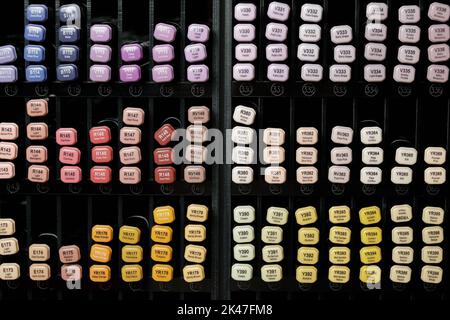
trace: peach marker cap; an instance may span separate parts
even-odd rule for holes
[[[10,179],[14,177],[15,175],[15,167],[14,163],[10,162],[0,162],[0,179]]]
[[[38,122],[34,122],[36,123],[31,123],[27,125],[27,135],[28,139],[33,140],[44,140],[48,138],[48,127],[46,123]]]
[[[17,124],[9,122],[1,122],[0,125],[0,140],[5,140],[9,141],[16,140],[19,136],[19,128]]]
[[[26,160],[31,163],[43,163],[47,161],[48,157],[48,152],[46,147],[44,146],[29,146],[26,150]]]
[[[128,125],[132,125],[139,126],[143,124],[144,122],[145,114],[144,110],[143,110],[139,108],[134,108],[128,107],[123,110],[123,122]]]
[[[206,171],[204,167],[202,166],[186,166],[184,170],[184,178],[185,182],[190,183],[203,183],[206,179]]]
[[[48,182],[49,178],[49,169],[47,166],[37,165],[31,165],[28,169],[28,178],[31,182],[42,183]]]
[[[18,152],[18,148],[17,144],[10,142],[0,142],[0,159],[3,160],[14,160],[17,158]]]
[[[79,247],[75,245],[67,245],[69,246],[64,246],[60,247],[59,252],[59,257],[61,262],[64,263],[74,263],[78,262],[81,258],[81,253]]]
[[[126,184],[136,184],[140,183],[141,179],[141,171],[139,168],[135,167],[122,167],[119,172],[119,179],[121,183]]]
[[[65,281],[77,281],[82,279],[82,268],[81,266],[77,264],[72,264],[74,265],[63,265],[61,268],[61,278]]]
[[[48,114],[48,101],[44,99],[33,99],[26,102],[26,108],[28,116],[33,117],[37,117],[44,116]]]

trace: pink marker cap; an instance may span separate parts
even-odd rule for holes
[[[101,126],[97,127],[90,128],[89,135],[91,143],[96,144],[105,144],[111,141],[111,131],[109,127],[105,126]]]
[[[154,38],[157,40],[170,43],[174,41],[176,37],[177,30],[175,26],[169,24],[163,23],[159,23],[155,26],[154,33]]]
[[[59,161],[64,164],[73,165],[75,165],[79,163],[81,158],[81,152],[78,148],[70,147],[64,147],[60,149],[59,156]]]
[[[73,265],[63,265],[61,268],[61,278],[65,281],[78,281],[82,279],[82,268],[79,264],[75,264]]]
[[[95,146],[91,151],[91,157],[93,162],[98,163],[108,163],[112,161],[113,159],[113,151],[112,147],[108,146]]]
[[[63,146],[69,146],[73,145],[77,143],[77,130],[73,128],[59,128],[56,132],[56,141],[58,145]]]
[[[82,169],[77,166],[65,166],[61,168],[60,173],[60,178],[63,183],[77,183],[81,182],[82,178]]]
[[[204,82],[208,81],[209,79],[209,70],[208,66],[204,65],[192,65],[188,67],[187,71],[187,75],[188,81],[195,83]]]
[[[95,166],[91,168],[90,173],[90,179],[93,183],[98,184],[105,184],[111,182],[112,178],[112,169],[106,166]]]
[[[173,81],[174,77],[174,70],[172,66],[170,65],[157,65],[152,68],[152,78],[154,82],[159,83],[164,83]]]

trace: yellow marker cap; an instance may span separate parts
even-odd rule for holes
[[[111,270],[109,266],[105,265],[92,265],[89,270],[89,276],[91,281],[93,282],[102,283],[110,281],[111,277]]]
[[[268,265],[263,265],[260,272],[261,276],[261,280],[265,282],[277,282],[283,279],[283,273],[282,266],[281,266],[277,264],[266,264]]]
[[[381,268],[375,265],[369,265],[367,266],[363,266],[360,268],[360,272],[359,277],[360,281],[367,284],[371,284],[373,285],[379,283],[381,280]]]
[[[151,258],[153,261],[160,262],[169,262],[172,258],[172,251],[173,251],[171,247],[167,245],[157,244],[156,244],[151,247]]]
[[[109,246],[97,244],[93,244],[91,248],[90,253],[90,258],[94,261],[102,263],[108,263],[111,259],[112,254],[112,250]]]
[[[336,224],[343,223],[347,223],[350,221],[351,217],[350,212],[350,208],[347,206],[334,206],[329,209],[329,218],[330,222]]]
[[[185,238],[187,241],[194,242],[201,242],[205,240],[206,238],[206,227],[202,225],[200,225],[190,224],[185,227]]]
[[[122,226],[119,231],[119,239],[122,243],[131,244],[137,244],[140,240],[140,238],[141,232],[139,228],[131,226]]]
[[[126,245],[122,247],[121,257],[122,256],[122,261],[129,263],[138,263],[142,261],[143,257],[143,249],[141,246],[135,245]]]
[[[169,282],[173,280],[173,267],[169,265],[163,264],[155,264],[152,268],[152,278],[154,281],[161,282]]]
[[[351,249],[347,247],[338,246],[336,247],[331,247],[329,250],[329,261],[333,264],[341,265],[342,264],[346,264],[350,262],[351,254]]]
[[[329,281],[333,283],[341,283],[341,284],[349,282],[350,278],[350,270],[348,267],[344,266],[334,265],[329,268],[328,277]]]
[[[372,245],[379,244],[382,240],[382,230],[378,227],[366,227],[361,230],[361,235],[360,233],[361,238],[361,242],[366,245]]]
[[[131,264],[129,265],[124,265],[121,270],[122,280],[125,282],[137,282],[142,280],[143,278],[143,271],[141,266],[136,264]]]
[[[337,226],[335,226],[330,228],[329,235],[329,241],[335,244],[347,244],[350,242],[351,238],[351,231],[349,228],[345,227]]]
[[[380,247],[376,246],[371,246],[369,247],[364,247],[360,249],[360,259],[362,263],[367,264],[374,264],[380,262],[382,257],[381,255],[381,251]]]
[[[318,269],[313,266],[299,266],[296,270],[296,279],[299,283],[306,284],[311,284],[316,282],[317,280],[317,270]]]
[[[208,218],[208,207],[204,205],[196,204],[192,204],[187,207],[187,213],[186,215],[188,220],[195,222],[205,222]]]
[[[268,222],[275,225],[283,225],[287,223],[288,219],[288,211],[286,208],[276,207],[269,207],[267,210],[266,218],[267,222]]]
[[[317,248],[311,247],[300,247],[297,252],[297,258],[298,262],[302,264],[313,265],[317,263],[319,259],[319,251]]]
[[[205,247],[196,245],[190,245],[192,244],[185,246],[184,258],[188,261],[194,263],[201,263],[205,261],[207,251]]]
[[[91,234],[92,241],[104,243],[111,242],[113,239],[113,229],[111,226],[107,225],[96,225],[92,227]]]
[[[198,264],[193,264],[195,265],[186,265],[183,269],[183,277],[185,281],[186,282],[190,283],[203,281],[205,279],[205,275],[204,268],[202,265]]]
[[[381,221],[381,211],[379,207],[375,206],[373,206],[369,207],[361,208],[359,212],[359,218],[361,223],[365,225],[375,224]]]
[[[318,217],[315,207],[311,206],[307,206],[307,207],[300,208],[296,210],[295,215],[297,224],[302,225],[306,225],[315,223],[317,221]]]
[[[169,206],[162,206],[154,209],[153,214],[154,222],[157,224],[169,224],[175,221],[175,211],[173,207]]]
[[[298,240],[300,244],[307,245],[314,245],[318,243],[319,241],[319,231],[317,228],[311,227],[308,227],[304,228],[300,228],[298,232]]]
[[[168,243],[173,240],[172,239],[173,231],[171,227],[167,226],[162,226],[156,225],[151,228],[151,240],[155,242],[164,243]]]

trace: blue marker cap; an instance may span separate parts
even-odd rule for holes
[[[6,64],[14,62],[17,58],[17,54],[16,49],[14,46],[10,45],[0,46],[0,65],[2,64]]]
[[[14,66],[8,65],[4,65],[6,66],[0,66],[0,83],[12,83],[17,81],[18,79],[18,71],[16,67]]]
[[[43,62],[45,59],[45,49],[43,46],[37,45],[26,45],[24,49],[24,60],[30,62]]]
[[[39,65],[31,65],[26,68],[26,80],[30,82],[43,82],[47,80],[47,69],[45,66]]]
[[[79,48],[76,46],[67,45],[63,45],[58,48],[58,60],[61,62],[74,62],[78,61],[79,57]]]
[[[57,80],[60,81],[73,81],[77,79],[78,77],[78,69],[76,65],[72,64],[65,64],[57,66],[56,72]]]
[[[64,26],[59,29],[59,40],[64,43],[70,43],[77,42],[80,38],[80,29],[74,26]]]
[[[68,5],[64,5],[59,8],[59,18],[61,22],[65,23],[70,22],[74,23],[76,19],[77,20],[81,18],[81,11],[79,6],[75,4],[70,4]]]
[[[27,6],[26,12],[26,16],[28,21],[33,22],[43,22],[47,21],[48,17],[48,9],[46,5],[34,4]]]
[[[46,29],[45,27],[40,25],[29,24],[25,26],[24,38],[29,41],[39,42],[43,42],[45,40],[46,34]]]

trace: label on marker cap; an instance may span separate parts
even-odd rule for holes
[[[334,244],[340,244],[344,245],[350,243],[351,239],[351,231],[350,229],[346,227],[335,226],[330,228],[329,233],[329,241]]]
[[[284,254],[283,247],[279,245],[267,245],[262,248],[262,258],[264,262],[271,263],[279,262],[283,260],[284,256]]]
[[[401,147],[396,149],[395,156],[395,160],[398,164],[403,165],[414,165],[417,161],[417,156],[418,154],[416,149],[414,148],[405,147]]]
[[[447,42],[450,38],[450,26],[446,24],[434,24],[436,25],[431,25],[428,30],[428,37],[431,42]]]
[[[329,77],[332,82],[343,83],[347,82],[351,80],[351,67],[347,65],[331,65],[329,69]]]
[[[257,56],[257,49],[256,45],[244,43],[245,44],[238,44],[235,48],[235,56],[237,60],[243,62],[247,62],[256,60]]]
[[[256,115],[256,111],[252,108],[240,105],[235,108],[233,115],[233,120],[236,122],[246,125],[252,125],[254,122]]]
[[[382,149],[378,147],[367,147],[362,150],[362,162],[367,165],[377,165],[382,163],[383,162],[384,154],[383,149]]]
[[[398,244],[410,244],[413,240],[413,232],[412,228],[408,227],[396,227],[394,228],[393,228],[391,233],[392,241],[393,243]]]
[[[378,144],[382,142],[382,129],[379,127],[375,126],[373,127],[365,127],[361,129],[360,134],[361,141],[362,143],[367,145]]]
[[[253,268],[251,265],[247,264],[233,264],[232,266],[231,275],[232,279],[238,281],[250,281],[253,277]]]
[[[143,271],[141,266],[139,265],[124,265],[121,270],[121,274],[122,278],[123,281],[128,283],[131,282],[138,282],[142,280],[143,278]]]
[[[232,161],[237,164],[244,164],[248,165],[253,163],[254,159],[254,150],[250,147],[237,146],[233,148],[232,153]]]
[[[285,132],[283,129],[279,128],[265,128],[263,134],[263,142],[268,145],[280,146],[284,144],[285,140]]]
[[[367,23],[365,29],[365,38],[369,41],[383,41],[386,39],[387,35],[387,28],[385,24],[379,23]]]
[[[429,61],[434,63],[441,62],[445,62],[449,60],[450,56],[450,47],[446,44],[436,44],[428,47],[428,57]]]
[[[367,4],[366,9],[366,15],[367,19],[381,21],[386,19],[388,15],[388,7],[386,3],[378,2],[371,2]]]
[[[398,10],[398,19],[400,22],[405,24],[410,23],[416,23],[421,20],[420,19],[420,10],[419,6],[415,5],[403,5],[405,6],[401,6]]]
[[[443,65],[430,65],[427,69],[427,77],[428,81],[436,83],[444,83],[448,81],[449,77],[449,69],[447,66]]]
[[[15,167],[14,163],[10,162],[0,162],[0,180],[5,179],[12,179],[15,175]]]
[[[304,42],[313,43],[320,41],[321,37],[321,27],[317,24],[301,24],[299,28],[299,39]]]
[[[168,262],[172,260],[172,249],[169,245],[154,244],[151,248],[151,259],[156,262]]]
[[[49,178],[49,173],[50,175],[49,169],[47,166],[35,165],[31,165],[28,169],[28,175],[27,177],[29,181],[37,183],[43,183],[48,182]]]
[[[137,244],[140,240],[140,238],[141,232],[139,228],[131,226],[121,226],[119,230],[119,239],[122,243],[131,244]]]
[[[280,164],[284,162],[285,160],[285,150],[283,147],[275,146],[268,146],[270,147],[265,147],[263,151],[263,162],[267,164]]]
[[[206,238],[206,227],[202,225],[192,224],[190,224],[186,226],[184,230],[185,240],[192,242],[201,242],[205,240]],[[233,233],[234,235],[234,230]]]
[[[206,248],[202,246],[189,244],[185,247],[184,258],[188,261],[194,263],[202,263],[205,261],[207,252]]]
[[[412,182],[412,178],[413,172],[411,168],[405,167],[393,167],[391,171],[391,182],[395,184],[406,185],[406,184],[410,184]]]
[[[190,40],[194,42],[206,42],[209,40],[210,34],[210,29],[207,25],[203,24],[190,24],[188,28],[187,38]]]
[[[301,10],[301,14],[300,16],[302,20],[309,22],[320,22],[322,19],[323,9],[322,5],[306,3],[302,5]]]
[[[233,209],[233,213],[234,221],[237,223],[250,223],[254,221],[255,219],[255,208],[252,206],[237,206]]]
[[[20,266],[16,263],[2,263],[4,264],[0,264],[0,280],[9,281],[11,281],[16,280],[20,278]]]
[[[421,31],[419,27],[418,26],[410,25],[401,25],[399,28],[398,35],[398,39],[403,43],[416,43],[420,41],[420,37]]]
[[[305,165],[311,165],[315,164],[318,160],[318,152],[316,148],[312,147],[299,147],[296,151],[296,161],[298,164]]]
[[[267,282],[276,282],[280,281],[283,277],[282,267],[280,265],[276,264],[273,264],[269,265],[265,265],[261,267],[261,277],[262,281]]]
[[[367,207],[359,209],[359,216],[360,222],[364,225],[375,224],[381,221],[381,211],[379,207],[375,206],[370,206],[372,207]]]
[[[385,45],[381,43],[368,43],[365,45],[364,56],[368,61],[381,61],[385,60],[386,56],[387,49]]]
[[[350,221],[351,217],[350,212],[350,208],[347,206],[334,206],[329,209],[328,214],[329,212],[329,219],[331,223],[336,224],[343,223],[347,223]]]
[[[255,76],[255,68],[252,64],[246,63],[238,63],[233,66],[233,79],[237,81],[250,81],[254,80]]]
[[[288,217],[289,213],[287,209],[279,207],[270,207],[267,209],[266,220],[267,222],[276,225],[285,225],[288,221]]]
[[[266,226],[262,228],[261,233],[261,239],[264,243],[271,244],[276,244],[280,243],[283,239],[283,230],[281,227],[275,226]]]
[[[35,263],[37,264],[31,264],[29,267],[29,276],[32,281],[46,281],[50,279],[51,275],[51,270],[49,265],[47,264],[39,264]]]
[[[251,167],[243,166],[237,166],[232,169],[232,181],[237,184],[249,184],[254,181],[253,180],[253,170]]]
[[[298,266],[296,270],[296,279],[299,283],[304,284],[311,284],[316,282],[318,278],[318,273],[317,268],[316,268],[312,266]]]
[[[197,264],[195,265],[188,265],[183,268],[183,277],[186,283],[202,282],[205,278],[204,266]]]
[[[27,114],[31,117],[37,117],[44,116],[48,114],[48,101],[44,99],[33,99],[28,101],[26,105],[27,109]]]
[[[89,277],[92,282],[101,283],[107,282],[110,281],[111,277],[111,270],[109,266],[105,265],[92,265],[89,270]]]
[[[403,83],[412,83],[415,79],[415,74],[416,70],[415,67],[407,65],[397,65],[394,67],[393,78],[396,82]]]
[[[267,69],[267,78],[271,81],[286,82],[289,78],[289,66],[284,64],[270,64]]]
[[[414,251],[413,248],[404,246],[397,246],[392,249],[392,259],[394,263],[403,264],[409,264],[413,262],[414,255]]]
[[[274,20],[282,21],[286,21],[289,17],[290,10],[290,6],[287,4],[279,2],[271,2],[268,7],[267,14],[268,17]]]
[[[111,226],[107,225],[96,225],[92,227],[91,233],[91,237],[93,241],[103,243],[107,243],[112,241],[113,239],[113,229]]]
[[[24,60],[30,62],[43,62],[45,59],[45,49],[43,46],[37,45],[26,45],[24,49]],[[0,54],[0,60],[1,58],[1,52]]]
[[[396,283],[409,283],[411,280],[411,276],[412,272],[411,268],[407,266],[395,265],[390,268],[390,274],[389,276],[390,280]]]
[[[350,164],[352,161],[352,150],[348,147],[336,147],[331,150],[330,154],[331,162],[334,164],[339,165],[343,165]]]
[[[14,160],[17,158],[18,152],[18,147],[15,143],[9,142],[0,142],[0,159],[3,160]]]
[[[29,24],[25,26],[24,36],[25,40],[36,42],[41,42],[45,41],[46,35],[46,29],[44,26],[33,24]]]
[[[335,26],[331,28],[330,33],[331,37],[331,41],[336,44],[348,43],[352,41],[353,37],[352,32],[352,28],[348,25],[342,25],[340,26]]]
[[[186,216],[188,220],[196,222],[203,222],[207,221],[208,217],[208,211],[209,211],[207,206],[198,204],[191,204],[187,207],[187,211]]]
[[[378,227],[366,227],[362,229],[361,230],[360,234],[361,240],[361,242],[366,245],[374,245],[379,244],[382,240],[382,230]]]
[[[406,204],[401,204],[403,205],[397,205],[393,206],[390,210],[391,220],[396,223],[409,222],[412,218],[412,208],[410,205]]]
[[[347,247],[331,247],[329,251],[329,261],[333,264],[337,264],[341,265],[342,264],[346,264],[350,262],[351,254],[351,250]]]
[[[50,248],[48,245],[44,244],[33,244],[29,246],[29,251],[28,249],[29,255],[29,259],[32,261],[40,262],[44,262],[50,259]]]
[[[433,264],[441,263],[443,259],[443,251],[442,247],[438,246],[424,246],[421,251],[421,258],[422,262],[426,263]]]
[[[404,45],[400,47],[399,46],[397,58],[401,63],[415,64],[419,61],[420,55],[420,50],[418,47],[414,46],[408,46]]]
[[[59,30],[59,41],[63,43],[72,43],[76,42],[81,39],[80,38],[80,30],[78,27],[72,26],[61,26]]]
[[[364,247],[360,249],[360,261],[365,264],[372,264],[380,262],[382,257],[381,256],[381,251],[380,247],[376,246],[372,246],[368,247]]]
[[[311,265],[317,264],[319,260],[319,251],[317,248],[311,247],[300,247],[297,252],[297,261],[302,264],[306,264]]]
[[[332,142],[333,142],[337,144],[342,144],[347,145],[351,143],[353,138],[353,129],[349,127],[338,126],[334,126],[332,130],[331,137]]]
[[[12,235],[14,234],[16,230],[15,226],[15,222],[13,219],[7,218],[0,218],[0,236],[7,236]]]
[[[301,61],[314,62],[318,60],[319,58],[319,54],[320,50],[319,46],[315,44],[306,43],[302,43],[298,45],[297,54],[297,58]]]
[[[426,283],[434,284],[438,284],[442,282],[443,273],[443,269],[441,267],[435,266],[430,266],[426,265],[428,266],[423,266],[421,272],[421,280]]]
[[[368,82],[381,82],[385,80],[386,78],[386,69],[384,65],[378,64],[369,64],[364,67],[364,79]]]
[[[252,21],[256,19],[257,9],[255,5],[251,3],[239,3],[235,5],[234,10],[234,18],[238,21]]]
[[[313,145],[317,143],[318,141],[318,131],[316,128],[312,127],[301,127],[297,129],[296,134],[296,142],[302,145]]]
[[[429,147],[425,149],[424,154],[424,162],[430,165],[442,165],[445,163],[446,159],[446,151],[444,148],[440,147]]]
[[[351,63],[355,61],[356,57],[356,50],[354,46],[350,45],[339,45],[334,48],[334,60],[339,63]]]
[[[422,241],[426,244],[437,244],[441,243],[444,239],[444,231],[442,227],[438,226],[434,226],[430,227],[427,227],[423,228],[422,233]]]
[[[236,24],[233,31],[234,39],[235,40],[239,42],[250,42],[254,40],[255,38],[256,30],[254,25],[250,24]]]
[[[6,140],[11,141],[16,140],[19,136],[19,128],[17,124],[10,122],[1,122],[0,125],[0,139],[2,140]]]
[[[360,272],[359,277],[360,281],[366,284],[369,284],[374,285],[380,282],[381,280],[381,268],[375,265],[370,265],[368,266],[363,266],[360,268]]]
[[[17,239],[12,237],[10,238],[4,238],[0,239],[0,256],[2,256],[13,255],[19,252],[19,244]]]
[[[314,167],[308,166],[304,166],[306,167],[299,167],[296,172],[296,178],[298,183],[301,184],[313,184],[317,183],[318,179],[318,169]]]
[[[286,25],[279,23],[270,23],[266,25],[265,36],[268,40],[274,41],[278,41],[281,42],[286,40],[288,31],[288,27]]]
[[[169,265],[161,264],[155,264],[152,268],[152,278],[154,281],[161,282],[168,282],[172,281],[173,277],[173,267]]]
[[[376,167],[363,167],[360,171],[360,182],[364,184],[371,185],[373,185],[380,184],[382,180],[382,171],[380,168]]]
[[[235,260],[240,262],[251,261],[255,258],[255,249],[254,245],[250,244],[238,244],[234,246],[233,251],[233,256]]]
[[[175,221],[175,211],[173,207],[169,206],[160,206],[162,207],[158,207],[153,210],[153,218],[156,224],[169,224]]]
[[[288,57],[288,47],[284,44],[270,44],[266,46],[266,58],[267,60],[272,62],[281,61],[285,61]]]
[[[65,45],[58,47],[58,60],[61,62],[70,62],[72,63],[78,61],[79,57],[79,48],[75,46]]]
[[[328,276],[328,280],[333,283],[338,283],[343,284],[349,282],[350,278],[350,270],[348,267],[344,266],[334,265],[336,266],[331,266],[329,269]]]
[[[350,178],[350,170],[348,167],[344,166],[332,166],[329,168],[328,175],[328,180],[333,183],[340,183],[344,184],[349,182]]]
[[[432,20],[442,22],[446,22],[449,20],[450,14],[450,6],[443,3],[435,2],[434,2],[430,4],[428,12],[428,17]]]
[[[316,222],[318,218],[318,215],[316,210],[314,206],[309,206],[307,207],[299,208],[295,211],[295,215],[297,224],[302,225],[307,225],[312,224]]]
[[[426,184],[435,185],[440,185],[445,183],[446,181],[446,169],[442,167],[430,167],[424,170],[424,180]]]
[[[27,66],[25,71],[26,81],[31,82],[45,82],[47,79],[47,69],[45,66],[39,65],[31,65]]]
[[[323,68],[321,65],[317,64],[304,64],[301,68],[301,76],[302,80],[306,81],[317,82],[321,81],[323,77]]]
[[[439,225],[443,223],[444,219],[444,211],[442,208],[438,207],[425,207],[422,212],[422,220],[423,222],[428,224]]]
[[[121,252],[121,256],[123,261],[129,263],[138,263],[142,261],[143,257],[143,250],[141,246],[133,245],[125,245],[124,247],[123,245]]]
[[[190,123],[197,124],[203,124],[209,122],[210,118],[210,111],[208,107],[204,106],[193,106],[188,109],[188,120]]]
[[[300,228],[298,231],[298,242],[303,245],[316,245],[319,241],[320,234],[319,229],[318,229],[314,227],[303,227],[305,228]]]

